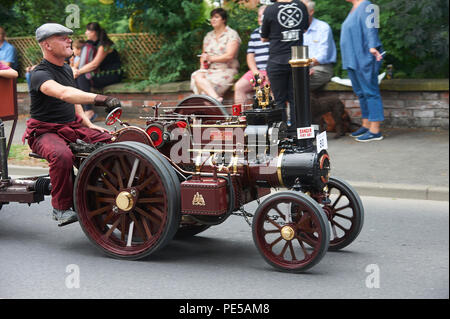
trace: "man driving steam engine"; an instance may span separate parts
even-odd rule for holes
[[[32,71],[30,92],[31,100],[30,113],[31,117],[27,122],[27,128],[24,136],[28,141],[31,150],[44,158],[49,162],[49,172],[52,185],[51,191],[53,211],[53,218],[63,225],[77,220],[77,214],[71,209],[73,205],[73,188],[72,171],[74,158],[68,143],[75,143],[78,138],[86,143],[109,142],[111,137],[107,130],[94,124],[85,116],[81,104],[93,104],[97,106],[105,106],[109,109],[120,106],[120,101],[116,98],[80,91],[76,86],[71,67],[65,63],[65,59],[73,55],[71,45],[72,41],[69,36],[73,31],[59,24],[53,23],[47,23],[36,29],[36,38],[43,53],[43,61]]]

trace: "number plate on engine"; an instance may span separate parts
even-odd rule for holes
[[[323,150],[325,150],[328,148],[326,131],[323,132],[317,135],[316,139],[317,153],[319,153]]]

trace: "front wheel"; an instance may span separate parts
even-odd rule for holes
[[[341,249],[351,244],[358,236],[363,226],[364,218],[364,208],[360,198],[356,191],[346,182],[338,178],[330,177],[328,184],[328,190],[330,202],[322,207],[327,216],[331,230],[331,236],[329,250],[336,251]]]
[[[313,200],[307,196],[301,193],[290,191],[277,193],[267,198],[257,209],[253,220],[252,231],[255,244],[263,258],[270,264],[276,268],[284,271],[293,272],[302,272],[317,264],[323,257],[328,249],[330,234],[326,217],[320,206]],[[309,237],[315,237],[314,241],[308,240]]]

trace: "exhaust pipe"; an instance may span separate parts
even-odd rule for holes
[[[294,102],[296,110],[296,122],[298,127],[303,128],[311,127],[312,119],[310,101],[310,85],[309,66],[312,60],[309,57],[309,53],[308,46],[293,46],[291,49],[292,57],[289,62],[292,68],[294,92]],[[309,138],[310,139],[297,139],[296,143],[300,150],[312,150],[313,146],[313,139]]]

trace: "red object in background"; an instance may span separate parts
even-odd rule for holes
[[[0,78],[0,117],[3,121],[17,119],[18,116],[17,107],[16,79]]]
[[[242,111],[242,105],[240,104],[236,104],[232,106],[232,115],[235,116],[240,116]]]

